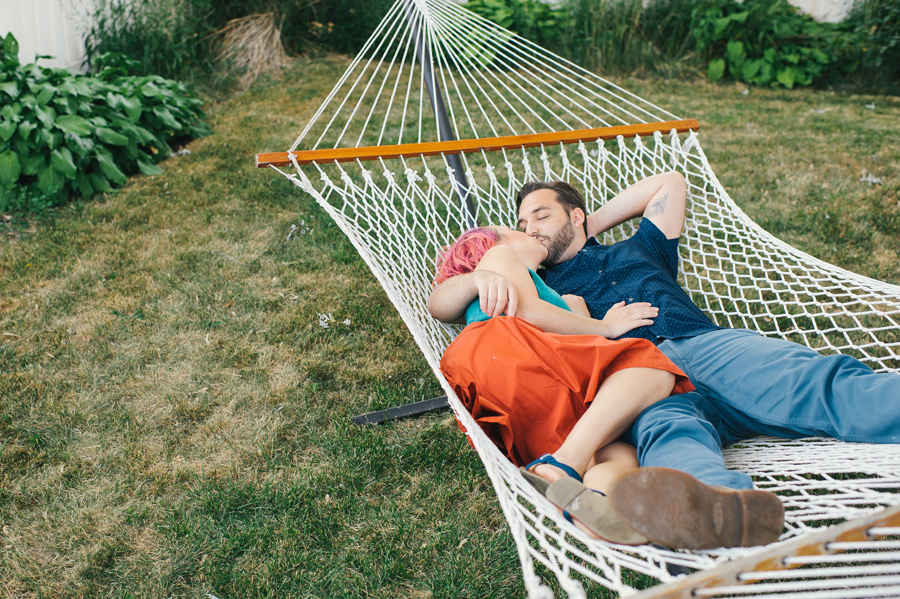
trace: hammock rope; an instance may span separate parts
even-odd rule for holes
[[[460,198],[470,195],[478,224],[516,225],[515,194],[526,181],[563,179],[581,188],[591,211],[639,179],[673,169],[686,176],[689,202],[680,251],[680,282],[700,308],[718,324],[790,339],[824,353],[849,353],[879,371],[900,371],[900,287],[854,274],[802,253],[762,230],[734,204],[713,173],[701,147],[696,127],[671,125],[685,120],[471,13],[449,0],[398,0],[287,152],[258,155],[259,165],[271,167],[313,197],[346,234],[391,299],[447,393],[449,402],[484,464],[516,545],[529,598],[552,597],[547,581],[553,579],[570,597],[585,597],[584,584],[600,584],[623,596],[637,594],[641,573],[661,584],[639,596],[681,596],[834,597],[900,595],[895,578],[900,574],[900,519],[895,512],[874,524],[880,509],[900,504],[900,445],[876,446],[812,439],[793,441],[759,438],[725,450],[728,466],[753,475],[757,487],[778,493],[786,507],[786,529],[779,542],[769,547],[686,552],[650,546],[626,547],[592,540],[561,518],[555,507],[533,489],[476,425],[439,373],[439,357],[461,328],[435,321],[426,310],[436,253],[465,229],[470,217]],[[443,138],[428,98],[441,89],[454,130],[454,140]],[[609,244],[634,234],[637,222],[629,222],[603,234],[600,241]],[[634,126],[607,137],[582,135],[582,131]],[[817,539],[818,554],[803,556],[809,539]],[[688,568],[696,573],[676,581],[674,567]]]

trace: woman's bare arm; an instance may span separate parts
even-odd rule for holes
[[[468,306],[475,298],[479,298],[481,310],[491,316],[498,316],[505,313],[511,316],[516,316],[518,299],[515,287],[502,276],[485,270],[450,277],[434,289],[428,299],[427,308],[433,317],[443,322],[465,324],[465,312]]]
[[[569,294],[566,294],[561,296],[573,313],[588,317],[592,316],[583,297]]]
[[[516,315],[547,332],[566,334],[590,334],[599,335],[609,338],[616,338],[635,328],[652,324],[658,310],[647,304],[635,304],[624,306],[610,317],[610,313],[602,320],[586,317],[563,309],[541,299],[533,282],[529,271],[511,248],[504,246],[495,246],[486,253],[476,268],[476,272],[483,271],[493,272],[502,276],[514,286],[518,297],[518,307]]]

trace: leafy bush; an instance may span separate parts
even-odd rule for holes
[[[309,0],[298,2],[296,0],[281,9],[285,18],[282,34],[288,51],[299,52],[307,48],[319,45],[336,52],[351,54],[359,52],[393,4],[393,0],[327,0],[323,2]]]
[[[719,80],[727,73],[736,80],[759,85],[781,85],[790,89],[796,84],[807,86],[822,74],[831,60],[827,33],[833,26],[817,22],[784,0],[704,0],[697,4],[692,13],[691,27],[698,52],[708,60],[708,76],[711,81]]]
[[[817,23],[783,0],[573,0],[547,3],[540,0],[468,0],[466,7],[517,33],[588,68],[622,72],[654,72],[667,76],[702,70],[713,80],[728,78],[752,84],[791,87],[821,81],[826,74],[839,79],[858,68],[879,81],[897,81],[900,76],[900,4],[895,0],[857,0],[845,24]],[[104,53],[121,52],[136,62],[130,74],[157,74],[190,82],[229,81],[215,62],[217,35],[231,20],[263,11],[275,14],[281,26],[280,38],[288,54],[321,49],[353,54],[359,51],[394,0],[211,0],[97,0],[97,9],[87,45],[91,65]]]
[[[171,145],[211,132],[202,121],[201,102],[190,97],[182,84],[156,76],[135,77],[122,75],[133,66],[121,58],[107,56],[101,61],[97,77],[81,75],[62,69],[42,68],[34,64],[20,65],[18,58],[18,44],[10,33],[0,48],[0,95],[3,99],[0,115],[0,211],[36,211],[63,203],[76,194],[87,197],[125,183],[128,175],[140,172],[149,175],[162,172],[155,163],[171,154]]]
[[[560,30],[565,29],[569,18],[569,11],[564,8],[554,7],[540,0],[468,0],[464,6],[473,12],[488,19],[497,24],[541,46],[550,47],[556,46],[560,36]]]
[[[868,83],[879,87],[900,85],[900,4],[895,0],[866,0],[854,3],[848,16],[839,26],[839,30],[843,35],[839,41],[842,59],[850,68],[844,70],[859,70],[858,78]]]
[[[713,82],[727,77],[755,85],[779,86],[810,85],[828,73],[852,71],[861,61],[854,57],[864,41],[872,47],[866,56],[881,67],[900,68],[900,7],[895,0],[866,0],[853,9],[860,15],[852,29],[875,34],[880,40],[876,43],[849,35],[838,26],[818,22],[783,0],[565,0],[555,8],[545,5],[533,11],[534,0],[470,0],[466,5],[482,15],[531,39],[587,68],[630,73],[644,71],[670,76],[696,70],[705,72]],[[542,14],[550,14],[553,27],[541,28]]]

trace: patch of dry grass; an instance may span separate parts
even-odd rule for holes
[[[218,32],[219,51],[216,59],[228,67],[240,73],[240,85],[245,88],[252,84],[263,73],[278,70],[289,65],[290,61],[282,45],[280,32],[282,24],[273,12],[253,14],[229,21],[223,29]]]

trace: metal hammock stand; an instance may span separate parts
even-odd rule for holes
[[[799,251],[763,231],[737,207],[719,183],[700,146],[697,122],[679,117],[471,13],[450,0],[398,0],[288,151],[257,156],[257,164],[277,171],[317,200],[352,242],[397,309],[442,385],[455,416],[461,421],[488,474],[516,545],[529,598],[553,596],[544,579],[554,578],[569,597],[585,597],[585,585],[603,585],[622,596],[835,598],[900,596],[900,446],[844,443],[823,439],[785,440],[759,438],[726,449],[726,463],[753,476],[757,487],[778,493],[786,508],[786,529],[778,542],[766,547],[688,552],[650,546],[626,547],[592,540],[562,519],[553,505],[533,489],[476,425],[439,373],[439,358],[460,328],[434,321],[425,309],[437,251],[473,223],[511,225],[517,221],[513,199],[524,181],[561,178],[582,189],[591,211],[635,181],[667,169],[682,172],[688,185],[688,206],[681,244],[680,281],[697,305],[719,324],[786,338],[822,352],[851,354],[878,371],[900,372],[900,287],[848,272]],[[633,221],[604,234],[601,242],[609,244],[635,233]],[[655,578],[660,584],[641,593],[631,585],[636,572]]]

